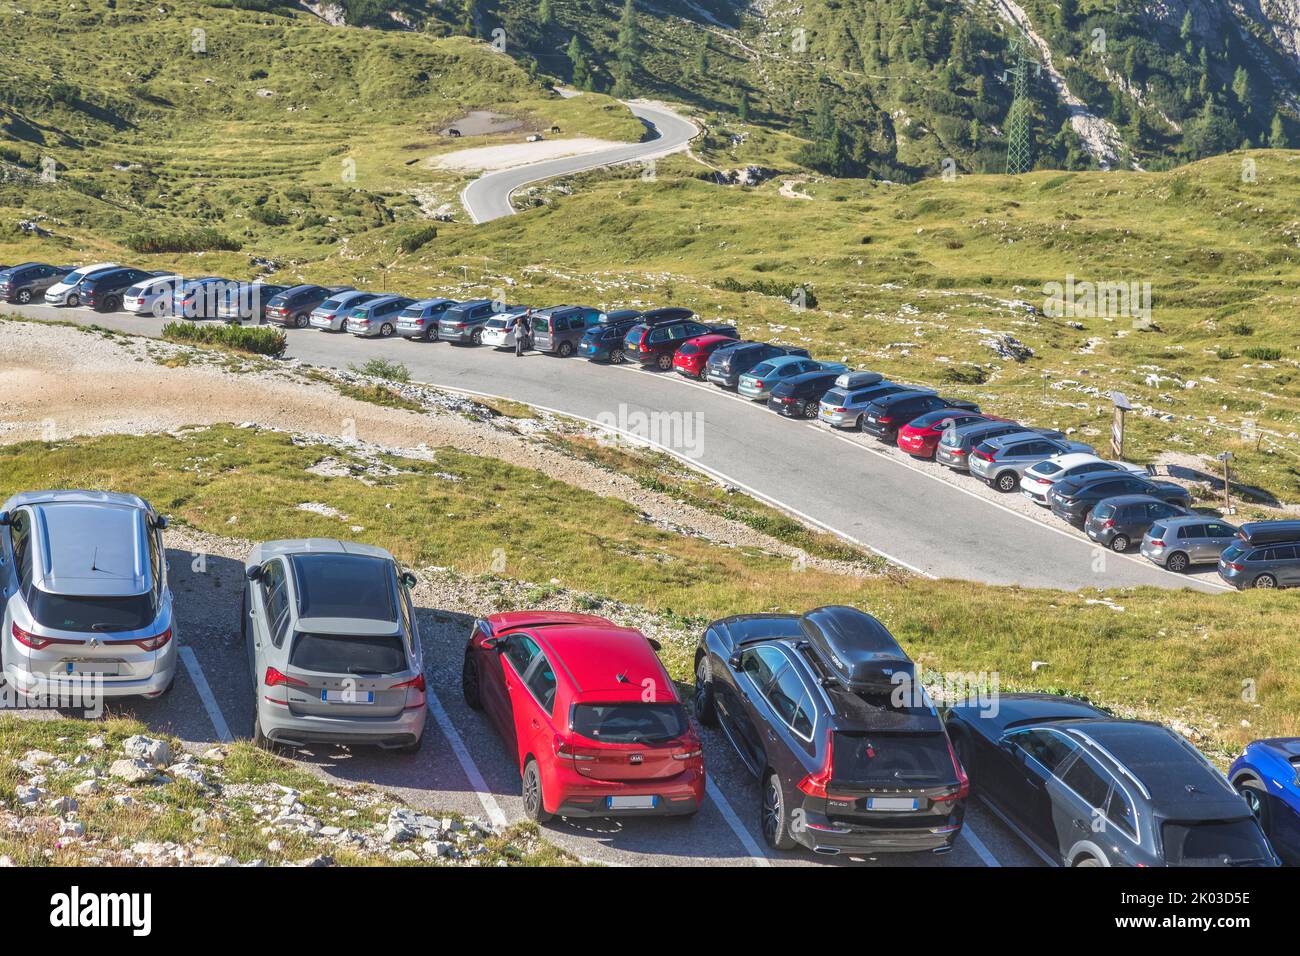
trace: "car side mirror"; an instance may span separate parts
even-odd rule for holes
[[[417,585],[418,580],[412,572],[408,571],[404,571],[400,576],[400,580],[403,585],[408,588],[413,588]]]
[[[170,523],[168,517],[164,515],[157,515],[154,520],[155,527],[160,530],[166,530],[169,526]]]
[[[741,655],[738,653],[733,653],[728,659],[728,664],[731,669],[736,670],[740,670],[741,664]]]
[[[483,648],[494,650],[499,653],[505,650],[505,637],[492,636],[480,641]]]
[[[260,565],[247,568],[245,572],[246,579],[251,582],[255,582],[261,579],[264,571]]]
[[[9,526],[12,521],[12,517],[10,511],[0,511],[0,526]]]

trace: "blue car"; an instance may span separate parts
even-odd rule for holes
[[[1300,865],[1300,738],[1275,738],[1254,741],[1246,746],[1242,754],[1231,765],[1228,776],[1233,785],[1243,796],[1258,820],[1278,856],[1288,865]]]
[[[841,363],[823,362],[799,355],[783,355],[766,359],[740,376],[737,386],[738,393],[751,400],[766,402],[775,386],[780,383],[809,372],[822,371],[843,372],[848,367]]]
[[[641,320],[642,314],[639,310],[624,309],[603,314],[598,322],[585,331],[578,345],[577,353],[591,361],[606,361],[612,364],[620,364],[625,361],[624,348],[624,335]]]

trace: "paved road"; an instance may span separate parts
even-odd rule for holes
[[[515,213],[510,200],[512,193],[524,185],[600,167],[647,161],[685,149],[688,143],[700,131],[690,121],[663,107],[634,102],[624,104],[645,123],[650,137],[644,141],[584,155],[560,158],[485,174],[471,183],[462,192],[462,202],[474,222],[482,223]]]
[[[415,380],[447,388],[514,399],[652,439],[716,477],[876,552],[917,573],[997,584],[1069,589],[1147,585],[1220,589],[1212,569],[1192,575],[1177,575],[1161,570],[1140,557],[1109,554],[1049,515],[1030,516],[1001,502],[998,495],[973,479],[944,480],[865,436],[780,418],[764,408],[710,385],[691,382],[676,374],[532,354],[522,358],[485,347],[360,338],[311,330],[289,330],[289,355],[313,364],[341,368],[378,356],[406,364]],[[162,323],[157,319],[40,306],[8,307],[33,317],[104,325],[118,330],[157,335]]]

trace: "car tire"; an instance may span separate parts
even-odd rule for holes
[[[66,299],[64,304],[69,307],[76,307],[80,306],[81,302],[79,295],[74,293],[75,294],[69,294]]]
[[[854,427],[856,430],[865,432],[865,416],[859,416],[856,420]]]
[[[611,349],[609,356],[610,363],[615,365],[622,364],[626,361],[625,352],[621,349]]]
[[[788,810],[782,785],[779,776],[769,769],[763,778],[763,787],[760,808],[760,826],[767,844],[777,850],[787,851],[795,848],[796,842],[790,832]]]
[[[310,317],[308,313],[300,313],[292,317],[292,326],[297,329],[304,329],[308,327],[310,323]]]
[[[805,402],[803,417],[808,420],[817,420],[819,416],[819,411],[818,406],[809,402]]]
[[[22,304],[24,305],[30,303],[32,297],[31,290],[24,289],[17,291],[16,298],[17,304]]]
[[[1084,867],[1101,867],[1102,865],[1094,856],[1086,855],[1077,859],[1071,866],[1080,868]]]
[[[561,358],[566,358],[572,355],[574,350],[572,343],[566,341],[559,344],[556,354]]]
[[[1165,565],[1166,569],[1174,573],[1185,573],[1188,569],[1190,562],[1187,555],[1182,552],[1174,552],[1167,557]]]
[[[1125,535],[1121,534],[1117,534],[1111,539],[1110,546],[1111,550],[1117,553],[1123,553],[1127,551],[1131,543],[1129,538]]]
[[[482,344],[482,330],[474,330],[471,335],[471,344],[478,346]]]
[[[549,822],[554,815],[546,811],[545,806],[540,770],[536,760],[530,758],[524,769],[522,777],[522,795],[525,813],[529,819],[537,823],[542,824]]]
[[[996,490],[1003,493],[1010,493],[1015,491],[1019,487],[1020,481],[1019,476],[1013,471],[1006,471],[996,476],[992,483]]]
[[[120,296],[110,295],[104,301],[102,311],[106,313],[118,312],[121,308],[122,301]]]
[[[656,364],[660,371],[670,371],[672,367],[672,356],[667,353],[662,353],[656,357]]]
[[[252,741],[255,747],[270,752],[275,752],[276,748],[275,744],[264,734],[260,724],[260,720],[255,712]]]
[[[1242,777],[1233,783],[1234,788],[1240,793],[1267,837],[1270,833],[1271,811],[1265,786],[1253,777]]]
[[[483,707],[478,673],[476,669],[471,651],[467,649],[463,660],[461,681],[462,693],[465,702],[472,710],[481,711]]]
[[[394,333],[395,329],[392,323],[386,322],[380,326],[379,337],[384,338],[391,337]]]
[[[1255,578],[1251,587],[1265,589],[1273,589],[1277,587],[1277,582],[1275,577],[1270,574],[1261,574]]]
[[[707,656],[703,656],[696,667],[695,678],[694,708],[696,718],[702,725],[712,727],[717,725],[717,714],[714,696],[714,690]]]

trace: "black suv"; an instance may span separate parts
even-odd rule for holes
[[[1137,475],[1105,471],[1090,473],[1063,479],[1052,485],[1047,495],[1048,502],[1055,515],[1080,528],[1084,527],[1095,506],[1105,499],[1128,495],[1142,495],[1149,496],[1185,509],[1190,509],[1191,497],[1188,491],[1176,483],[1145,478]]]
[[[840,373],[833,371],[813,371],[799,374],[772,387],[767,403],[769,408],[787,417],[817,418],[822,397],[832,388]]]
[[[717,621],[708,626],[695,653],[695,716],[706,725],[719,724],[748,769],[761,780],[760,823],[770,846],[784,851],[800,844],[819,853],[913,851],[947,852],[960,832],[969,788],[938,714],[915,679],[915,666],[885,627],[871,615],[850,607],[828,605],[800,616],[776,614],[743,615]]]
[[[162,275],[167,273],[152,272],[130,267],[120,267],[90,276],[83,280],[80,286],[81,303],[99,312],[114,312],[121,309],[123,301],[123,294],[132,286],[142,281]]]
[[[647,366],[656,366],[662,371],[671,371],[674,355],[678,347],[691,338],[707,334],[720,334],[735,337],[737,332],[734,326],[727,324],[705,324],[693,318],[694,313],[688,309],[669,307],[647,311],[624,335],[623,354]]]
[[[1091,539],[1117,552],[1126,552],[1133,541],[1140,541],[1153,524],[1167,518],[1188,515],[1188,511],[1182,507],[1147,495],[1122,495],[1101,501],[1093,509],[1085,524],[1084,530]]]
[[[22,304],[26,304],[43,295],[46,289],[63,279],[74,268],[56,266],[44,263],[28,262],[11,267],[0,273],[0,301]]]
[[[706,367],[705,377],[708,381],[726,388],[736,388],[742,375],[769,358],[788,355],[810,357],[808,350],[802,347],[784,346],[752,341],[741,341],[736,345],[717,349],[709,357]]]
[[[303,284],[288,289],[275,295],[268,300],[263,310],[266,321],[294,328],[307,328],[310,322],[310,316],[313,311],[331,297],[341,292],[353,290],[351,286],[337,286],[325,287],[309,284]]]
[[[872,401],[866,408],[861,418],[861,429],[885,443],[895,443],[899,430],[913,420],[929,412],[947,408],[963,409],[979,413],[979,406],[969,401],[946,399],[930,391],[904,391],[882,396]]]

